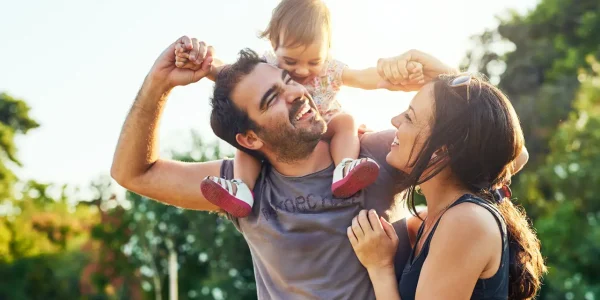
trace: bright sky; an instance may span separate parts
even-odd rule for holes
[[[48,1],[21,0],[3,2],[0,23],[0,90],[23,99],[32,107],[31,114],[42,126],[18,140],[19,156],[25,166],[17,173],[24,179],[32,178],[40,181],[84,185],[98,176],[108,174],[121,125],[145,75],[160,52],[181,35],[191,35],[215,46],[217,56],[226,61],[233,61],[240,49],[246,47],[262,52],[270,45],[257,37],[257,32],[265,27],[278,0],[166,1],[117,0],[89,1],[62,0]],[[328,0],[333,20],[333,55],[354,68],[373,67],[379,57],[397,55],[411,48],[428,52],[453,65],[458,65],[469,46],[469,37],[497,24],[495,17],[510,8],[523,12],[535,6],[537,0],[456,0],[452,1],[426,0],[414,1],[396,0]],[[189,147],[189,129],[195,129],[208,139],[215,140],[209,126],[209,96],[213,82],[203,80],[198,84],[176,89],[170,98],[161,127],[161,149],[184,151]],[[344,106],[361,122],[375,129],[389,128],[389,118],[405,109],[412,95],[400,92],[366,91],[344,88],[339,96]]]

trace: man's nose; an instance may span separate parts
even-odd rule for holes
[[[285,98],[286,102],[291,103],[305,95],[305,88],[302,86],[298,84],[293,84],[295,85],[290,85],[286,86],[285,94]]]

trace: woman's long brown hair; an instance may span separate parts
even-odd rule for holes
[[[509,299],[529,299],[535,297],[541,286],[541,278],[546,269],[540,250],[540,243],[528,221],[523,209],[514,205],[510,199],[506,199],[499,204],[495,201],[490,192],[493,187],[509,184],[512,173],[512,164],[525,144],[518,118],[510,102],[500,90],[478,77],[472,77],[467,98],[467,86],[451,87],[450,83],[455,77],[447,76],[434,80],[434,118],[431,122],[431,134],[413,161],[411,150],[412,170],[401,185],[410,187],[407,195],[408,205],[412,213],[417,215],[414,200],[415,187],[436,175],[444,168],[449,167],[456,178],[476,195],[490,202],[498,208],[507,225],[510,254],[509,287]],[[432,166],[430,160],[435,151],[442,154],[440,162]]]

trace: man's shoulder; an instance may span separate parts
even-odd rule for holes
[[[380,157],[382,153],[388,154],[391,148],[391,144],[394,138],[395,131],[391,129],[387,130],[366,133],[361,137],[360,142],[361,150],[360,152],[362,157],[376,158]]]

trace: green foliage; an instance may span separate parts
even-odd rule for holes
[[[472,71],[478,71],[488,76],[509,96],[523,123],[523,128],[533,164],[541,163],[548,152],[548,141],[558,124],[566,119],[572,108],[572,102],[579,85],[577,77],[579,71],[587,72],[591,70],[590,64],[586,62],[586,57],[591,56],[600,57],[600,2],[596,0],[542,0],[533,11],[523,17],[513,12],[508,18],[503,19],[497,29],[489,30],[478,36],[473,37],[474,47],[467,55],[462,67],[470,66]]]
[[[76,251],[74,252],[62,252],[54,254],[44,254],[17,259],[11,264],[0,264],[0,277],[2,280],[0,283],[0,299],[22,300],[39,299],[74,299],[79,293],[79,275],[87,260],[87,256],[83,252]]]
[[[110,276],[137,277],[138,285],[131,288],[143,289],[145,299],[167,299],[169,288],[168,271],[170,253],[176,253],[178,267],[178,293],[180,299],[256,299],[256,292],[252,262],[248,247],[241,236],[228,220],[215,214],[186,210],[160,203],[128,191],[125,206],[132,206],[128,210],[114,204],[112,209],[106,210],[104,220],[94,228],[94,237],[103,244],[101,253],[108,254],[112,259],[110,264],[102,263],[111,267],[116,265],[127,266],[111,273],[100,280],[96,290],[100,291],[111,285]],[[221,158],[221,150],[216,146],[205,144],[198,135],[192,134],[192,147],[188,153],[173,153],[174,158],[183,161],[204,161]],[[103,203],[116,200],[104,197]]]
[[[518,186],[525,186],[534,192],[538,201],[543,201],[544,205],[538,209],[538,215],[534,224],[542,241],[543,252],[547,258],[549,269],[546,284],[548,290],[544,293],[550,299],[564,298],[583,299],[592,295],[600,295],[600,203],[597,196],[600,192],[600,142],[600,75],[588,76],[584,75],[581,87],[574,102],[575,111],[571,112],[568,119],[557,130],[550,141],[550,152],[544,164],[533,174],[529,174],[529,182],[520,182]],[[592,67],[600,72],[600,64],[595,63]]]
[[[503,19],[498,27],[473,38],[475,46],[467,55],[463,65],[485,74],[508,95],[520,116],[531,158],[525,169],[514,181],[514,193],[531,218],[541,240],[543,254],[547,259],[549,270],[541,294],[542,299],[594,299],[600,295],[600,204],[597,200],[599,192],[600,171],[600,84],[598,60],[600,53],[600,2],[596,0],[541,0],[536,8],[524,15],[514,13]]]
[[[17,180],[16,176],[10,168],[10,164],[21,166],[16,154],[17,150],[14,139],[16,134],[25,134],[30,130],[39,127],[39,124],[34,120],[30,118],[29,113],[30,107],[22,100],[13,98],[5,93],[0,93],[0,200],[12,197],[12,189]]]

